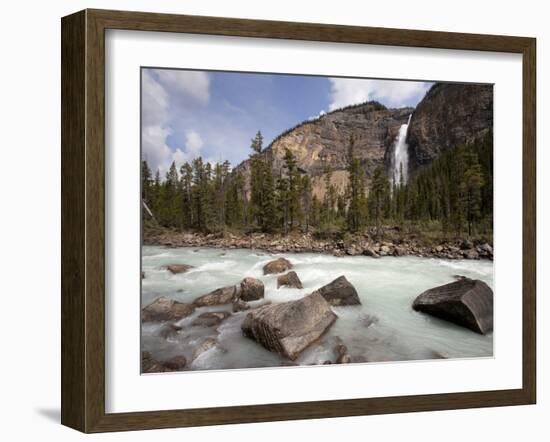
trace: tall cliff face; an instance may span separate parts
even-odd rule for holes
[[[313,121],[304,123],[280,136],[265,150],[265,155],[272,161],[274,175],[278,176],[283,167],[286,148],[295,155],[298,167],[312,177],[313,191],[320,199],[324,194],[324,164],[329,163],[333,171],[331,181],[340,192],[344,191],[347,181],[347,158],[351,136],[355,138],[354,155],[360,159],[368,179],[373,175],[375,168],[379,165],[389,165],[387,152],[391,151],[400,126],[406,122],[414,108],[387,109],[377,103],[366,103],[333,112]],[[249,175],[249,160],[238,166],[239,170],[244,171],[245,175]]]
[[[344,192],[348,179],[346,168],[350,137],[355,139],[354,155],[359,158],[366,173],[368,185],[376,167],[382,164],[390,177],[394,145],[401,125],[406,123],[412,113],[407,135],[409,158],[409,173],[414,173],[415,169],[427,165],[445,151],[457,145],[473,141],[483,136],[493,125],[493,91],[491,85],[435,84],[415,108],[388,109],[378,103],[371,102],[338,110],[310,122],[303,123],[279,136],[264,152],[273,165],[273,173],[277,178],[283,169],[285,150],[289,149],[294,155],[301,171],[308,174],[312,179],[314,194],[320,198],[324,196],[325,186],[323,170],[327,162],[333,170],[331,181],[339,192]],[[236,167],[248,177],[250,172],[250,164],[248,159]]]
[[[419,167],[429,164],[443,152],[458,145],[468,143],[480,138],[493,128],[493,85],[457,84],[446,84],[440,83],[433,86],[418,105],[413,113],[408,130],[407,141],[409,148],[409,167],[412,172]]]

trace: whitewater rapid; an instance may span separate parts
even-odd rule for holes
[[[440,358],[464,358],[493,356],[493,333],[483,336],[466,329],[412,310],[411,305],[414,298],[426,289],[454,281],[454,274],[482,280],[493,288],[493,263],[489,261],[461,260],[446,260],[435,258],[401,257],[387,257],[376,259],[364,256],[346,257],[308,253],[298,254],[286,253],[274,255],[252,250],[227,250],[208,248],[168,248],[153,246],[144,246],[141,264],[146,277],[142,281],[142,306],[147,305],[161,294],[183,302],[191,302],[199,296],[220,287],[238,283],[247,275],[259,279],[265,283],[265,299],[275,303],[298,299],[344,274],[355,287],[362,302],[360,306],[332,307],[339,318],[320,341],[305,351],[295,362],[300,365],[321,363],[332,358],[332,350],[337,343],[345,343],[354,362],[401,361]],[[198,315],[207,311],[231,311],[231,305],[198,308],[191,316],[178,323],[183,327],[180,332],[167,338],[162,336],[163,324],[142,323],[142,351],[148,351],[160,361],[183,353],[190,361],[194,349],[207,337],[216,337],[218,344],[193,361],[189,368],[196,370],[278,366],[292,364],[243,336],[239,327],[247,311],[234,314],[223,322],[217,329],[190,325]],[[279,255],[291,261],[303,284],[303,289],[276,288],[276,275],[263,275],[262,266]],[[172,275],[162,267],[174,263],[184,263],[196,267],[185,274]]]

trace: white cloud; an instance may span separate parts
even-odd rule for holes
[[[198,132],[194,131],[195,130],[191,130],[186,132],[186,143],[187,151],[190,155],[194,156],[198,156],[203,145],[204,144],[202,139]]]
[[[330,102],[329,109],[331,111],[349,105],[361,103],[366,101],[375,100],[379,101],[389,107],[400,107],[407,103],[417,98],[421,98],[430,85],[429,83],[410,81],[380,80],[347,79],[343,78],[331,78]]]
[[[191,98],[203,105],[208,104],[210,97],[210,80],[207,72],[175,70],[154,70],[160,82],[167,87],[173,92],[180,94],[187,98]]]
[[[199,133],[194,130],[186,130],[183,146],[173,149],[167,144],[167,138],[174,133],[170,120],[170,96],[165,87],[154,78],[150,71],[144,71],[142,77],[142,155],[147,161],[154,174],[158,168],[162,177],[174,160],[178,168],[184,163],[200,155],[201,149],[204,143]]]
[[[148,70],[144,70],[142,74],[142,125],[154,125],[161,124],[167,117],[169,102],[168,94],[165,90],[152,76]]]

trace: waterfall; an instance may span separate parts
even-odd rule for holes
[[[412,114],[409,115],[407,123],[401,125],[394,146],[393,169],[393,177],[394,181],[398,186],[401,181],[401,172],[403,175],[403,182],[406,183],[408,175],[408,146],[406,142],[407,133]]]

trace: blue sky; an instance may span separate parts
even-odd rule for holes
[[[154,172],[158,168],[163,174],[174,160],[178,166],[198,156],[212,162],[228,160],[235,166],[250,155],[250,141],[259,129],[264,136],[264,147],[280,133],[302,121],[340,107],[375,99],[389,107],[416,106],[432,83],[424,82],[337,78],[289,75],[157,69],[143,68],[142,73],[142,154]]]

